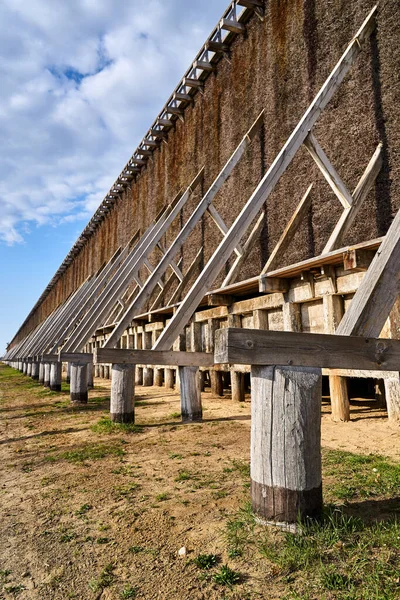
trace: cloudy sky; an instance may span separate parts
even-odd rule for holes
[[[0,5],[0,271],[0,355],[54,273],[160,110],[227,6],[226,0],[60,0],[1,0]]]

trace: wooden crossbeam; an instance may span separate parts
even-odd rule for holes
[[[213,204],[210,204],[207,210],[211,217],[214,222],[223,235],[225,236],[229,229],[225,223],[221,216]],[[235,252],[239,258],[243,255],[243,248],[238,243],[235,248]]]
[[[176,366],[193,366],[202,367],[213,366],[214,362],[214,358],[212,353],[198,352],[170,351],[165,352],[161,351],[145,350],[127,350],[104,348],[96,348],[94,351],[94,360],[95,364],[107,363],[116,364],[134,364]]]
[[[399,367],[400,359],[400,340],[360,337],[331,334],[302,333],[278,331],[268,331],[252,329],[226,328],[217,331],[215,338],[215,364],[277,365],[295,367],[316,367],[332,369],[355,369],[375,371],[392,371]]]
[[[221,269],[229,259],[234,249],[258,214],[280,178],[291,162],[310,131],[346,75],[361,50],[363,42],[368,39],[375,26],[375,19],[376,7],[374,7],[349,45],[311,104],[273,162],[250,198],[239,214],[228,232],[215,251],[200,275],[155,344],[154,349],[161,350],[169,349],[192,316],[204,295],[211,287]]]
[[[201,247],[194,259],[190,265],[185,275],[169,300],[169,305],[173,304],[179,299],[180,295],[184,289],[184,288],[190,280],[201,261],[203,253],[203,247]]]
[[[262,111],[216,178],[167,251],[155,269],[153,274],[148,279],[140,293],[130,306],[106,342],[105,347],[111,348],[116,346],[121,335],[135,315],[137,315],[144,305],[150,298],[154,289],[156,280],[165,273],[169,265],[170,260],[174,258],[196,226],[212,202],[220,188],[225,182],[239,161],[261,127],[263,116],[263,111]]]
[[[381,154],[382,148],[382,144],[380,143],[374,153],[352,195],[353,201],[349,208],[345,208],[332,233],[328,241],[323,250],[323,254],[331,251],[339,247],[354,221],[359,212],[364,201],[375,182],[377,176],[382,166],[382,158]]]
[[[164,285],[164,290],[160,292],[151,306],[149,311],[153,311],[160,307],[166,294],[168,293],[174,282],[177,278],[176,274],[173,270],[172,272],[166,281]],[[183,261],[183,257],[179,261],[177,266],[180,267]]]
[[[239,22],[236,19],[224,18],[222,19],[221,19],[219,24],[221,29],[224,29],[234,33],[243,33],[246,29],[244,24]]]
[[[311,194],[310,194],[313,184],[311,184],[306,191],[301,200],[289,222],[283,232],[278,242],[273,250],[260,274],[260,291],[264,291],[264,279],[262,276],[275,268],[277,262],[287,249],[288,248],[304,217],[307,213],[311,204]]]
[[[236,258],[223,282],[222,287],[226,286],[234,282],[238,276],[243,265],[251,251],[254,246],[258,240],[264,225],[264,213],[262,213],[257,220],[257,221],[242,248],[242,254]]]
[[[345,209],[349,209],[353,200],[351,194],[335,169],[330,162],[322,148],[311,131],[304,140],[304,144],[331,188]]]

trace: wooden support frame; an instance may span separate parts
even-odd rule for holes
[[[93,358],[95,364],[107,363],[118,364],[145,364],[163,366],[188,366],[207,367],[214,365],[214,358],[212,353],[198,352],[174,351],[134,350],[132,349],[126,350],[103,348],[95,348]]]

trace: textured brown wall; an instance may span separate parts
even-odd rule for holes
[[[204,96],[196,94],[194,105],[186,108],[184,124],[178,120],[167,141],[156,150],[146,169],[129,191],[124,193],[100,227],[20,332],[14,342],[24,336],[106,260],[110,257],[119,245],[124,245],[138,228],[145,229],[161,207],[172,199],[180,188],[185,188],[201,167],[205,166],[203,194],[261,110],[266,110],[263,129],[218,195],[215,205],[229,225],[233,221],[372,7],[372,0],[269,0],[266,4],[266,18],[262,23],[255,15],[248,24],[245,35],[237,37],[232,46],[232,61],[220,60],[215,72],[206,80]],[[354,189],[379,140],[384,144],[384,164],[375,189],[370,195],[347,241],[353,243],[385,234],[393,214],[400,206],[399,171],[400,133],[399,110],[400,37],[398,0],[383,0],[379,7],[377,30],[313,130],[330,159],[350,189]],[[305,149],[301,148],[292,164],[266,203],[263,234],[240,276],[245,278],[256,275],[272,250],[301,196],[311,181],[315,183],[312,193],[312,211],[297,235],[289,253],[281,259],[282,264],[301,260],[321,251],[341,211],[341,206],[319,173]],[[204,261],[211,255],[221,237],[206,215],[184,248],[184,267],[189,264],[201,245],[205,246]],[[185,220],[199,198],[199,193],[180,217]],[[167,235],[169,241],[177,234],[178,222]]]

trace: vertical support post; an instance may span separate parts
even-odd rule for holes
[[[385,391],[387,407],[388,415],[388,419],[392,421],[400,421],[400,378],[397,372],[395,377],[386,378],[384,379]]]
[[[111,390],[110,413],[112,422],[125,423],[134,423],[134,405],[135,375],[135,365],[129,364],[112,364]]]
[[[199,372],[199,367],[179,367],[180,388],[181,408],[182,422],[190,422],[202,420],[202,411],[201,396]]]
[[[152,386],[154,382],[154,372],[153,367],[145,366],[143,370],[143,386],[148,387]],[[144,349],[151,349],[152,345],[152,332],[146,332],[142,335],[144,335]]]
[[[104,378],[106,379],[110,379],[110,366],[109,364],[105,364],[104,367]]]
[[[154,385],[160,387],[164,386],[163,385],[163,379],[164,379],[163,375],[164,369],[162,368],[154,368]]]
[[[17,367],[20,372],[24,371],[23,370],[23,364],[22,360],[19,360],[18,363],[18,367]]]
[[[44,364],[44,379],[43,383],[44,387],[50,387],[50,363],[46,362]]]
[[[44,385],[44,364],[41,360],[39,363],[39,373],[38,382],[43,385]]]
[[[329,378],[332,418],[335,421],[341,421],[346,422],[350,421],[350,406],[348,393],[347,378],[330,374]],[[327,295],[323,297],[324,323],[325,333],[334,334],[343,316],[344,310],[341,296],[331,295]]]
[[[88,363],[87,369],[87,373],[88,381],[87,379],[88,389],[93,389],[94,387],[94,367],[93,363]]]
[[[39,378],[39,364],[35,359],[32,363],[32,371],[31,373],[32,379],[37,381]]]
[[[55,391],[61,391],[61,387],[62,371],[61,373],[62,366],[62,362],[51,362],[50,365],[50,379],[49,384],[50,390]]]
[[[70,396],[71,402],[75,403],[86,404],[88,401],[87,372],[87,363],[83,363],[76,361],[71,362],[71,367],[70,374],[71,378],[70,385]]]
[[[32,363],[31,359],[28,359],[27,366],[27,376],[31,376],[32,368]]]
[[[253,509],[264,522],[273,522],[293,526],[299,518],[318,516],[322,509],[321,440],[321,410],[322,378],[321,369],[315,368],[268,366],[252,366],[251,375],[252,400],[251,405],[251,492]]]
[[[244,402],[245,400],[244,374],[240,372],[236,371],[231,371],[231,386],[232,400],[239,402]]]
[[[27,363],[26,359],[24,359],[22,365],[22,372],[25,376],[27,372]]]
[[[164,384],[167,389],[173,389],[174,387],[174,379],[175,369],[170,368],[166,368],[165,371],[165,380]]]
[[[100,378],[104,379],[105,375],[105,366],[104,364],[100,364],[99,366]]]
[[[68,361],[67,365],[66,378],[66,383],[70,384],[70,364]]]

